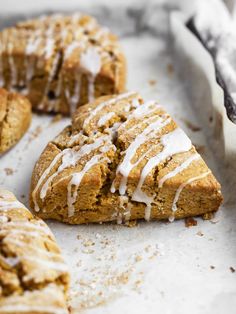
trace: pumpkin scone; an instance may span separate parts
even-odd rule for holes
[[[66,303],[66,294],[69,282],[69,277],[67,269],[53,235],[47,226],[41,219],[35,218],[25,206],[19,202],[11,192],[0,189],[0,314],[21,314],[25,313],[36,314],[68,314]]]
[[[0,86],[13,91],[17,91],[27,96],[31,102],[34,109],[45,112],[59,112],[63,114],[74,112],[77,106],[87,103],[97,97],[120,92],[124,90],[126,73],[125,59],[116,37],[107,28],[100,26],[94,18],[80,13],[69,15],[56,14],[47,16],[42,16],[36,19],[21,22],[13,27],[7,28],[0,32]]]
[[[16,144],[25,133],[29,127],[31,122],[31,105],[29,101],[23,96],[19,94],[9,92],[4,89],[0,88],[0,154],[6,151]]]
[[[73,224],[113,221],[121,222],[136,219],[169,219],[180,218],[214,212],[218,209],[222,201],[222,197],[219,184],[186,135],[160,105],[153,101],[145,102],[135,91],[118,95],[102,97],[93,102],[79,108],[73,116],[72,125],[64,129],[53,141],[48,144],[35,166],[32,177],[31,194],[31,207],[41,217],[54,219]]]

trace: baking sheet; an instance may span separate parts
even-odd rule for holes
[[[72,283],[69,302],[72,313],[115,313],[140,313],[185,314],[235,313],[236,305],[236,248],[235,244],[236,234],[236,215],[235,206],[226,203],[211,221],[204,221],[198,217],[196,226],[187,229],[183,220],[171,223],[159,222],[140,222],[132,228],[111,224],[70,226],[54,222],[48,222],[56,237],[71,271]],[[178,62],[169,51],[167,11],[159,11],[155,13],[162,21],[162,27],[159,31],[151,26],[146,28],[130,27],[133,22],[132,14],[117,14],[115,29],[118,24],[121,42],[127,57],[128,69],[128,89],[138,91],[147,99],[157,99],[175,118],[184,129],[198,148],[206,162],[214,171],[220,182],[224,185],[224,164],[212,150],[210,141],[204,134],[205,122],[198,110],[192,106],[192,100],[188,92],[188,82],[181,80],[177,73]],[[58,121],[51,116],[34,114],[31,128],[20,142],[9,152],[0,158],[0,185],[14,192],[24,204],[28,205],[28,195],[31,173],[35,163],[47,142],[60,132],[69,122],[68,117]],[[227,198],[227,186],[223,186]]]

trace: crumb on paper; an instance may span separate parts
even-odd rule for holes
[[[96,232],[93,234],[89,234],[89,237],[82,234],[79,235],[79,252],[89,254],[93,253],[92,257],[88,256],[87,262],[83,263],[78,259],[75,266],[79,270],[75,272],[80,274],[75,278],[75,286],[72,286],[69,297],[70,313],[76,313],[103,305],[123,295],[126,288],[140,294],[145,277],[145,273],[143,269],[145,262],[154,263],[153,259],[157,257],[159,253],[158,244],[146,243],[141,247],[132,249],[123,255],[124,247],[119,248],[119,240],[114,236],[109,236],[105,234]],[[96,262],[90,263],[90,259]]]
[[[167,72],[170,76],[171,75],[174,73],[174,68],[173,64],[169,63],[167,65]]]
[[[215,268],[215,266],[211,265],[210,267],[213,271]]]
[[[199,231],[195,234],[201,237],[205,235],[200,231]]]
[[[190,227],[197,226],[197,220],[196,220],[193,218],[191,217],[187,217],[189,218],[185,218],[185,225],[186,227]]]
[[[235,272],[235,268],[231,266],[232,267],[229,267],[230,270],[233,274]]]
[[[21,196],[21,198],[25,198],[26,197],[23,193]]]
[[[52,118],[51,123],[52,124],[56,123],[62,120],[62,114],[57,114]]]
[[[135,257],[135,261],[138,262],[142,261],[142,256],[140,255],[136,255]]]
[[[210,212],[211,213],[206,213],[202,215],[203,220],[208,220],[213,219],[214,215],[214,213]]]
[[[96,233],[95,238],[97,239],[101,239],[102,235],[100,233]]]
[[[4,170],[7,176],[9,176],[13,174],[14,172],[15,171],[11,168],[4,168]]]
[[[88,247],[93,246],[95,245],[95,241],[94,243],[91,239],[87,239],[85,240],[84,240],[82,244],[83,244],[84,247]]]
[[[40,135],[42,131],[43,130],[41,126],[37,126],[30,134],[30,136],[28,142],[29,143],[30,143]]]
[[[198,153],[203,154],[205,151],[205,146],[203,145],[194,144],[195,147]]]
[[[154,79],[150,79],[149,81],[149,85],[153,86],[156,85],[157,81]]]
[[[33,139],[38,137],[42,131],[42,127],[41,126],[37,126],[34,131],[32,131],[31,135],[32,133],[32,137]]]
[[[93,254],[94,252],[94,250],[92,249],[84,249],[83,248],[82,253],[87,254]]]
[[[191,131],[196,132],[200,131],[201,129],[202,128],[198,126],[186,119],[182,119],[185,124]]]
[[[137,225],[137,220],[130,220],[128,221],[123,225],[128,227],[131,228],[138,226]]]
[[[216,224],[220,222],[219,215],[217,216],[213,215],[212,219],[211,217],[210,220],[211,225],[212,224]]]

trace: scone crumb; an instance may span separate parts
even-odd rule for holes
[[[191,131],[196,132],[197,132],[201,130],[201,128],[193,123],[186,119],[182,119],[185,124]]]
[[[174,73],[174,68],[173,64],[169,63],[167,65],[167,72],[170,76],[171,75]]]
[[[82,253],[87,254],[93,254],[94,252],[94,250],[92,249],[86,249],[82,250]]]
[[[155,83],[157,83],[155,79],[150,79],[149,81],[149,85],[153,86],[157,84]]]
[[[39,136],[42,131],[43,130],[41,126],[37,126],[31,133],[29,139],[28,143],[29,142],[30,143]]]
[[[205,147],[206,146],[202,145],[195,144],[195,147],[197,151],[199,154],[203,154],[205,151]]]
[[[135,260],[136,262],[140,262],[142,260],[142,256],[140,255],[136,255]]]
[[[52,124],[56,123],[62,120],[62,114],[57,114],[52,118],[51,123]]]
[[[11,168],[4,168],[4,170],[7,176],[12,175],[14,172],[15,171]]]
[[[205,235],[200,231],[199,230],[196,234],[199,236],[201,236],[201,237]]]
[[[215,266],[211,265],[210,267],[213,271],[215,268]]]
[[[185,226],[188,227],[197,226],[197,220],[193,219],[195,218],[189,217],[187,218],[185,218]]]
[[[229,267],[230,270],[233,274],[235,272],[235,268],[231,266],[232,267]]]
[[[132,228],[137,226],[137,220],[129,220],[131,221],[127,221],[124,225],[130,228]]]
[[[95,241],[94,243],[91,239],[87,239],[83,242],[83,246],[85,247],[89,247],[95,245]]]
[[[214,213],[210,212],[211,213],[206,213],[202,215],[203,220],[208,220],[213,219],[214,215]]]

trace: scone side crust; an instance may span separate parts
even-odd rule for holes
[[[189,139],[164,110],[155,101],[145,102],[137,93],[131,92],[115,96],[98,98],[95,102],[79,108],[73,118],[72,127],[57,137],[54,142],[62,149],[83,150],[83,146],[96,142],[98,138],[107,137],[109,144],[115,146],[113,154],[108,157],[106,154],[109,150],[104,153],[104,158],[109,158],[104,162],[98,162],[97,166],[100,170],[92,167],[88,169],[77,182],[73,182],[73,172],[81,174],[81,170],[96,155],[96,150],[88,153],[84,151],[84,156],[74,160],[75,164],[66,164],[59,158],[61,166],[60,175],[56,175],[51,167],[50,173],[45,174],[48,168],[44,165],[43,157],[39,161],[45,176],[43,181],[50,181],[50,185],[44,184],[44,195],[42,195],[42,186],[32,184],[32,191],[35,199],[30,201],[32,208],[36,209],[35,204],[40,203],[37,209],[39,215],[45,218],[53,218],[71,223],[77,223],[141,218],[152,219],[180,218],[191,215],[198,215],[217,210],[222,200],[220,186],[205,163],[195,149]],[[69,200],[68,195],[72,195],[73,215],[67,215]],[[194,200],[188,209],[188,197]],[[102,185],[98,183],[97,179],[103,176]],[[39,174],[35,169],[32,178]],[[63,180],[63,176],[71,179],[69,181]],[[82,158],[87,159],[84,166]],[[97,193],[93,189],[97,184]],[[67,204],[65,204],[65,195],[67,195]],[[59,196],[60,190],[64,196]],[[94,195],[89,195],[89,190]],[[90,221],[89,216],[94,217]],[[68,181],[70,188],[68,192]],[[44,211],[40,210],[44,206]]]
[[[29,101],[24,96],[14,93],[8,92],[3,89],[0,89],[1,93],[6,95],[4,100],[1,96],[0,102],[1,100],[1,106],[4,107],[4,114],[2,111],[2,119],[0,123],[0,151],[1,153],[6,151],[16,144],[25,133],[29,127],[31,122],[32,115],[31,110],[31,105]]]

